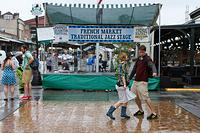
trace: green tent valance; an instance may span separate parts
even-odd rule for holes
[[[157,19],[158,15],[159,8],[159,4],[155,4],[151,5],[152,4],[141,6],[142,5],[131,7],[123,7],[123,9],[120,5],[121,8],[95,8],[95,6],[87,6],[91,8],[89,8],[73,7],[71,5],[67,6],[56,5],[50,4],[46,4],[46,12],[48,19],[49,23],[53,25],[56,24],[67,24],[88,25],[139,25],[150,26],[154,25]]]

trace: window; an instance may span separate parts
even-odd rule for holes
[[[4,15],[4,19],[9,20],[13,19],[13,15]]]

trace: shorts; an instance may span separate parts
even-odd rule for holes
[[[51,71],[52,69],[52,67],[51,66],[47,66],[47,70]]]
[[[145,100],[149,99],[148,88],[148,82],[138,81],[134,81],[132,87],[131,86],[131,91],[138,97],[140,98],[138,99]]]
[[[25,70],[23,73],[22,79],[22,83],[26,84],[30,83],[33,75],[31,70]]]

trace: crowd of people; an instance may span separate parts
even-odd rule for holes
[[[136,61],[130,75],[128,71],[127,56],[125,53],[121,53],[120,58],[120,63],[117,68],[115,73],[118,78],[116,85],[116,89],[118,93],[119,98],[118,102],[111,106],[106,115],[114,120],[113,112],[120,106],[122,105],[121,112],[121,117],[129,119],[130,117],[126,113],[128,102],[134,98],[139,110],[133,116],[144,115],[144,112],[141,104],[141,100],[145,101],[151,110],[151,115],[146,118],[149,119],[153,119],[158,117],[152,104],[152,102],[149,97],[148,90],[148,80],[149,76],[153,77],[157,76],[157,71],[155,66],[150,57],[146,53],[146,48],[143,44],[139,48],[139,55],[140,55]],[[8,88],[10,88],[11,100],[14,100],[14,85],[16,84],[15,71],[16,69],[16,75],[20,78],[19,84],[20,88],[24,88],[24,95],[20,99],[24,100],[25,99],[32,99],[31,92],[32,87],[31,82],[33,76],[33,72],[35,69],[34,64],[38,69],[39,63],[36,57],[36,52],[31,53],[28,49],[24,44],[21,48],[23,55],[19,55],[16,57],[11,53],[7,53],[7,56],[2,65],[0,66],[3,71],[2,82],[1,82],[4,86],[5,101],[8,101]],[[73,60],[71,57],[66,50],[65,51],[61,58],[62,70],[69,70],[69,60]],[[88,71],[92,71],[92,64],[94,64],[97,56],[91,56],[87,59]],[[50,71],[52,70],[52,59],[51,54],[48,54],[47,61],[47,70]],[[134,75],[135,78],[130,91],[129,92],[128,86]],[[151,73],[149,75],[149,70]],[[101,58],[100,56],[100,60],[102,60]]]

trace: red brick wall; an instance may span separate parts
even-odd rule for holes
[[[30,25],[30,27],[36,27],[35,20],[35,18],[28,20],[25,21],[25,23]],[[39,27],[44,26],[44,16],[40,17],[39,18],[38,25]],[[46,19],[46,26],[50,25],[48,23],[47,17]]]

